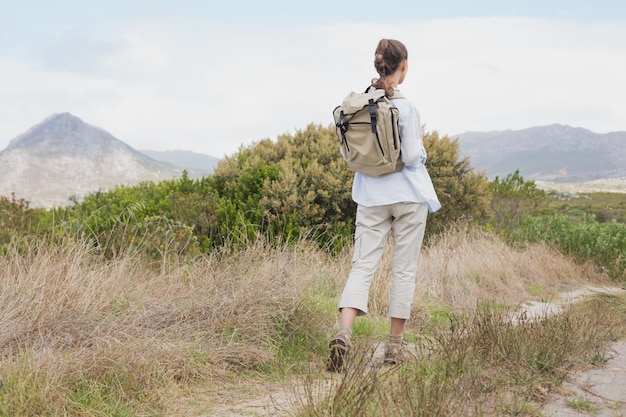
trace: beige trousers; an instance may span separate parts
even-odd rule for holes
[[[417,267],[424,234],[428,210],[426,203],[397,203],[389,205],[371,207],[357,206],[354,248],[352,260],[352,267],[339,302],[339,309],[349,307],[359,309],[358,315],[367,315],[368,305],[369,289],[387,242],[390,232],[393,239],[392,269],[389,311],[389,317],[409,319],[416,283]]]

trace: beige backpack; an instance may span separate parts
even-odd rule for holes
[[[400,153],[400,139],[398,126],[399,112],[382,89],[376,89],[369,92],[360,93],[352,92],[346,96],[342,103],[334,109],[333,114],[340,145],[340,152],[351,169],[369,176],[377,177],[400,171],[403,166]],[[392,98],[405,98],[400,93],[396,92]]]

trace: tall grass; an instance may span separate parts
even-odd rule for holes
[[[85,240],[62,243],[24,239],[9,246],[0,260],[0,416],[122,416],[193,415],[198,409],[215,411],[220,403],[237,401],[254,383],[267,384],[306,374],[311,367],[322,371],[329,336],[337,318],[336,303],[350,267],[350,250],[332,256],[305,240],[280,247],[267,244],[260,238],[247,244],[192,258],[164,252],[158,261],[136,250],[104,255]],[[461,226],[450,230],[423,252],[411,328],[417,335],[439,315],[468,314],[487,299],[502,305],[513,305],[525,299],[547,297],[559,290],[600,278],[590,270],[581,269],[554,250],[541,244],[514,251],[491,236]],[[371,293],[371,316],[359,322],[385,323],[390,253],[386,253]]]
[[[374,360],[367,345],[359,344],[345,374],[332,379],[330,388],[320,391],[313,380],[306,380],[302,389],[305,393],[295,401],[298,417],[354,416],[540,416],[541,407],[549,392],[561,384],[570,370],[590,365],[605,351],[607,342],[625,336],[626,300],[611,296],[602,296],[577,305],[570,305],[562,314],[513,324],[507,311],[480,311],[469,317],[453,315],[451,327],[431,329],[433,337],[420,339],[415,345],[417,354],[400,366],[392,368],[383,366]]]
[[[3,301],[0,307],[0,415],[98,415],[117,406],[116,415],[154,415],[168,406],[159,400],[169,384],[220,384],[236,377],[237,373],[269,366],[296,349],[309,349],[317,343],[325,344],[326,332],[320,333],[321,325],[311,320],[332,321],[331,313],[316,312],[318,303],[308,301],[312,280],[321,275],[332,275],[334,267],[322,253],[303,244],[297,249],[272,249],[260,241],[244,250],[185,260],[176,258],[167,263],[154,263],[136,253],[109,259],[96,254],[88,242],[65,245],[32,242],[27,251],[16,248],[0,259],[0,291]]]

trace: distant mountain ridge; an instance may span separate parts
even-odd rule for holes
[[[467,132],[450,137],[458,138],[461,156],[469,156],[472,167],[484,171],[491,180],[497,176],[502,178],[518,169],[525,179],[561,182],[581,182],[602,179],[626,178],[626,132],[615,132],[599,134],[583,128],[577,128],[565,125],[554,124],[546,126],[535,127],[519,130],[514,130],[483,132]]]
[[[68,112],[50,116],[24,133],[13,139],[5,149],[0,152],[0,195],[9,195],[14,192],[17,198],[23,198],[29,201],[32,207],[47,207],[67,205],[71,196],[81,197],[89,193],[110,188],[119,185],[133,185],[143,181],[157,181],[181,176],[183,168],[167,163],[155,160],[129,146],[102,129],[88,124]]]
[[[187,169],[197,170],[204,173],[207,175],[211,174],[221,159],[206,154],[198,153],[192,151],[180,150],[165,151],[145,150],[139,150],[144,154],[155,160],[166,162]]]

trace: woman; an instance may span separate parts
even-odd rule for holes
[[[357,204],[355,237],[352,267],[339,302],[340,326],[329,346],[330,350],[328,365],[329,371],[340,371],[345,367],[347,355],[352,345],[352,328],[356,317],[366,314],[370,286],[389,236],[393,236],[392,275],[389,310],[390,324],[390,334],[385,351],[384,362],[388,364],[398,364],[404,359],[403,334],[406,321],[410,316],[420,249],[422,244],[428,211],[435,212],[441,207],[429,175],[425,168],[426,152],[422,142],[420,117],[415,106],[408,99],[392,98],[405,79],[408,70],[407,49],[399,40],[382,39],[376,48],[374,64],[379,77],[372,80],[372,88],[383,89],[399,110],[399,129],[401,140],[401,155],[404,166],[402,170],[382,177],[372,177],[359,173],[355,174],[352,189],[352,198]]]

